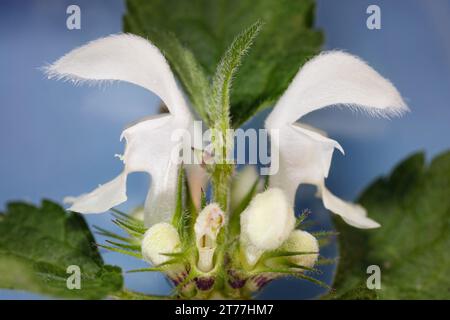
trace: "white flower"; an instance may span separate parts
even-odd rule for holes
[[[333,151],[335,147],[343,153],[343,149],[338,143],[317,131],[296,122],[300,118],[312,111],[338,104],[344,105],[353,109],[363,110],[372,115],[387,117],[401,114],[409,110],[395,87],[360,59],[344,52],[327,52],[317,56],[303,66],[266,120],[266,128],[279,131],[279,139],[271,141],[279,152],[279,162],[271,165],[279,169],[277,173],[270,177],[270,186],[284,189],[293,205],[298,184],[311,184],[316,186],[326,208],[339,215],[349,224],[361,228],[374,228],[380,226],[377,222],[367,217],[366,210],[359,205],[348,203],[335,196],[326,188],[325,183],[330,167]]]
[[[204,208],[199,214],[196,220],[194,227],[197,248],[199,253],[198,268],[204,272],[207,272],[211,270],[213,266],[213,257],[217,245],[216,241],[219,232],[225,223],[225,215],[217,203],[211,203]]]
[[[141,250],[144,260],[155,266],[157,266],[168,261],[170,257],[163,254],[167,254],[179,252],[181,244],[178,233],[174,226],[168,223],[156,223],[146,231],[142,240],[141,246]]]
[[[282,190],[277,188],[271,188],[255,196],[252,200],[249,205],[242,213],[240,217],[241,229],[240,242],[241,248],[244,252],[247,261],[251,266],[255,264],[263,253],[268,250],[273,250],[281,246],[295,227],[295,215],[291,204]]]
[[[312,268],[316,262],[318,258],[319,246],[317,239],[312,235],[306,231],[298,230],[294,230],[289,236],[287,240],[283,244],[280,248],[287,251],[296,252],[317,252],[317,254],[310,254],[291,256],[287,259],[298,265],[310,268]]]
[[[120,157],[124,163],[124,170],[119,176],[89,193],[69,200],[73,203],[70,210],[82,213],[102,213],[127,200],[126,189],[127,174],[134,172],[148,172],[152,177],[152,185],[147,196],[145,210],[145,224],[149,226],[157,222],[170,220],[175,208],[176,185],[178,165],[170,156],[181,149],[182,145],[181,137],[173,140],[172,133],[177,129],[191,130],[193,119],[183,94],[179,88],[168,64],[161,52],[147,40],[140,37],[128,34],[121,34],[107,37],[89,43],[68,53],[46,69],[48,76],[60,79],[68,79],[74,82],[116,80],[129,82],[140,86],[158,95],[168,108],[170,113],[147,118],[129,127],[122,132],[121,139],[125,137],[126,145],[124,155]]]

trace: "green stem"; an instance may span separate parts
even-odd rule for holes
[[[216,164],[212,179],[214,201],[218,203],[221,208],[226,213],[228,209],[229,187],[230,188],[231,175],[230,171],[231,171],[230,165],[224,164]]]
[[[233,149],[233,137],[230,130],[230,125],[229,118],[225,115],[217,123],[213,130],[213,138],[215,163],[212,175],[213,198],[220,206],[225,213],[228,209],[229,189],[230,189],[231,177],[233,170],[233,164],[228,161],[230,161],[229,156]]]

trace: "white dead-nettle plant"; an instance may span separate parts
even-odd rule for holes
[[[128,238],[120,237],[126,243],[110,242],[116,245],[105,248],[140,257],[153,267],[136,271],[164,271],[176,286],[176,296],[204,298],[221,296],[235,298],[249,297],[271,280],[284,275],[291,275],[317,282],[306,272],[314,272],[319,259],[319,245],[314,235],[300,229],[304,216],[296,217],[294,210],[295,193],[300,184],[314,184],[326,208],[339,215],[349,224],[359,228],[376,228],[380,225],[368,217],[364,208],[340,199],[331,193],[325,185],[335,147],[343,153],[343,147],[320,131],[297,122],[298,119],[311,112],[328,106],[339,105],[366,112],[371,115],[389,117],[401,114],[408,110],[400,95],[391,83],[358,58],[343,52],[325,52],[312,59],[301,68],[266,120],[266,128],[278,133],[279,139],[272,141],[274,148],[279,154],[279,160],[272,158],[272,167],[279,170],[264,183],[250,167],[233,179],[232,164],[215,163],[190,169],[185,179],[185,168],[174,162],[172,155],[184,147],[200,150],[202,146],[190,145],[178,135],[174,140],[173,132],[182,129],[192,133],[194,116],[189,109],[189,102],[178,85],[169,65],[158,48],[145,39],[130,34],[119,34],[96,40],[72,51],[45,69],[49,77],[80,82],[125,81],[141,86],[158,95],[167,107],[170,113],[140,120],[124,130],[121,137],[126,140],[125,153],[120,157],[124,164],[124,171],[111,181],[86,194],[70,199],[72,205],[69,210],[84,213],[101,213],[111,209],[115,211],[116,221],[128,234]],[[207,124],[217,130],[213,152],[220,153],[232,145],[226,138],[225,130],[230,128],[228,111],[230,83],[242,57],[259,31],[261,25],[255,24],[238,36],[219,64],[218,73],[205,90],[212,96]],[[142,214],[127,215],[113,208],[127,200],[126,189],[127,175],[132,172],[145,172],[151,175],[152,182],[144,207],[143,221],[139,218]],[[212,200],[205,195],[205,178],[211,175]],[[195,193],[190,189],[196,185]],[[102,231],[104,235],[115,235]]]

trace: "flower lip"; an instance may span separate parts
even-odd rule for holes
[[[118,34],[99,39],[73,50],[45,69],[46,74],[51,78],[70,80],[74,83],[112,81],[125,81],[142,87],[160,96],[170,113],[143,119],[126,128],[120,137],[126,139],[126,146],[124,155],[120,157],[124,163],[124,170],[118,177],[87,194],[76,197],[68,197],[72,204],[70,210],[82,213],[102,213],[127,200],[126,188],[127,174],[134,172],[146,172],[152,176],[152,184],[147,197],[144,217],[145,225],[150,226],[157,222],[170,220],[175,208],[176,179],[179,165],[171,162],[171,154],[181,149],[182,145],[181,141],[172,139],[173,132],[178,129],[191,130],[193,118],[183,93],[177,83],[168,63],[158,48],[145,39],[131,34]]]
[[[225,215],[217,203],[211,203],[204,208],[199,214],[194,225],[194,229],[196,240],[196,244],[199,255],[197,265],[200,270],[204,272],[209,272],[213,267],[213,261],[215,250],[217,246],[217,237],[221,229],[225,223]]]
[[[345,52],[333,51],[323,53],[313,58],[302,67],[265,121],[265,126],[270,132],[276,128],[278,135],[277,139],[271,139],[275,149],[280,154],[277,160],[271,164],[277,171],[270,179],[269,186],[280,188],[286,191],[291,203],[294,204],[297,187],[302,184],[311,184],[316,186],[326,208],[339,215],[349,224],[359,228],[374,228],[379,227],[378,223],[367,217],[367,212],[360,206],[343,201],[331,193],[325,186],[325,179],[328,175],[334,149],[338,149],[343,153],[342,147],[335,141],[318,132],[295,122],[300,118],[309,113],[319,109],[334,105],[343,105],[352,109],[366,111],[368,114],[387,118],[394,116],[401,115],[409,110],[400,94],[390,81],[384,78],[362,60]]]
[[[225,223],[225,216],[219,205],[215,203],[211,203],[202,210],[197,218],[194,228],[198,248],[215,248],[217,236],[220,230]]]

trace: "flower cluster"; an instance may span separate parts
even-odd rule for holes
[[[163,54],[147,40],[131,34],[119,34],[97,40],[74,50],[46,68],[48,76],[75,82],[124,81],[138,85],[158,95],[170,112],[141,120],[125,129],[120,137],[126,140],[125,152],[120,158],[124,164],[124,170],[117,177],[86,194],[68,200],[72,204],[69,210],[82,213],[103,213],[126,201],[127,175],[133,172],[146,172],[151,176],[152,182],[144,207],[143,221],[130,215],[120,214],[116,222],[130,234],[125,244],[115,243],[115,250],[141,257],[152,265],[147,271],[164,271],[176,286],[178,296],[204,298],[219,295],[227,297],[248,297],[273,279],[285,275],[293,275],[312,280],[305,272],[313,272],[319,256],[319,245],[315,236],[299,228],[304,216],[296,217],[294,210],[294,200],[298,185],[309,184],[317,186],[317,193],[326,208],[342,217],[348,224],[360,228],[377,228],[379,224],[368,217],[364,207],[341,200],[330,192],[324,183],[329,171],[334,149],[344,152],[339,143],[329,138],[323,132],[295,121],[312,111],[337,104],[365,111],[373,115],[388,117],[401,114],[408,109],[395,87],[359,58],[340,51],[325,52],[308,61],[299,71],[288,88],[280,98],[266,120],[265,127],[278,137],[271,142],[279,157],[272,159],[272,174],[264,183],[250,166],[236,174],[233,165],[212,164],[213,169],[197,164],[181,165],[173,161],[173,154],[179,154],[184,147],[202,151],[203,146],[174,136],[172,132],[182,129],[192,133],[195,116],[190,110],[190,102],[179,86]],[[227,128],[227,123],[222,120],[209,125],[220,131]],[[205,193],[209,179],[214,194],[209,200]],[[230,148],[229,142],[221,141],[213,151],[217,153],[224,146]],[[103,230],[104,235],[113,235]],[[215,141],[224,136],[217,135]]]

